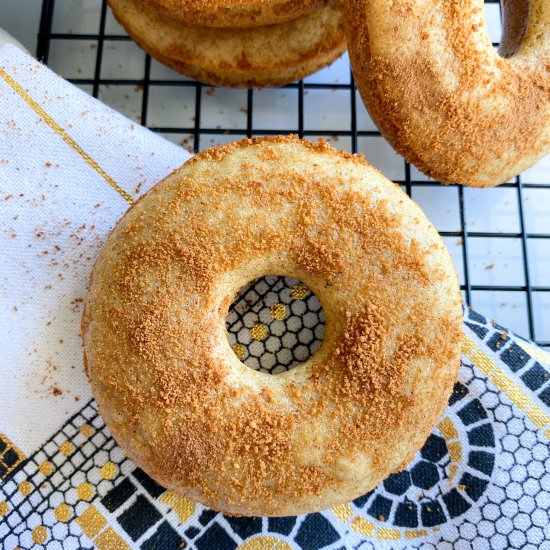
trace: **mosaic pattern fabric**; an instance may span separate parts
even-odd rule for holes
[[[447,409],[416,458],[404,471],[389,476],[379,487],[352,502],[317,514],[284,518],[234,518],[217,513],[159,486],[127,458],[111,437],[93,401],[89,402],[34,454],[24,459],[11,442],[2,438],[0,462],[3,474],[0,486],[0,547],[5,548],[131,548],[168,550],[181,548],[212,549],[294,549],[441,548],[468,547],[493,549],[518,548],[550,548],[549,516],[550,504],[550,414],[550,358],[547,353],[489,321],[472,310],[465,311],[465,335],[462,367]],[[253,330],[263,318],[266,334],[276,326],[266,315],[283,311],[273,305],[282,303],[295,330],[280,335],[299,333],[306,320],[309,291],[292,280],[268,277],[240,296],[249,300],[247,309],[236,315],[240,300],[235,303],[228,324],[233,338],[244,348],[262,340],[242,333]],[[293,310],[303,313],[293,321]],[[264,342],[270,337],[260,330]],[[245,348],[246,358],[255,356]],[[250,291],[258,297],[250,301]],[[253,316],[244,321],[247,312]]]

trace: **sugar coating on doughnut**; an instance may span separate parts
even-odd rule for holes
[[[118,442],[138,465],[163,485],[224,512],[243,515],[291,515],[315,511],[356,498],[408,463],[424,442],[445,407],[458,371],[461,334],[461,300],[455,270],[441,239],[417,206],[396,186],[358,156],[335,150],[322,141],[315,143],[291,137],[249,139],[202,152],[162,181],[132,207],[111,234],[94,268],[82,324],[87,370],[101,412]],[[226,339],[225,319],[236,292],[253,279],[269,274],[292,276],[304,282],[320,298],[326,317],[326,333],[319,351],[296,369],[274,376],[249,369],[237,360]]]
[[[350,0],[345,7],[350,57],[355,78],[363,100],[373,120],[398,152],[428,175],[445,183],[460,183],[477,187],[488,187],[508,181],[550,152],[550,3],[546,0],[531,0],[528,15],[517,7],[506,9],[505,33],[500,55],[492,46],[483,15],[483,0],[459,0],[435,2],[431,0],[396,0],[390,3],[385,0]]]

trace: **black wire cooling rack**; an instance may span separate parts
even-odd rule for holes
[[[156,79],[151,77],[151,56],[145,56],[143,78],[102,78],[101,72],[102,62],[105,56],[105,45],[114,42],[127,42],[131,40],[126,34],[113,34],[106,32],[108,8],[104,0],[99,11],[98,33],[91,34],[52,32],[52,26],[56,10],[67,8],[54,0],[43,0],[38,38],[37,57],[48,64],[51,45],[59,41],[93,41],[95,45],[95,65],[92,78],[68,78],[75,84],[89,89],[94,97],[98,97],[101,86],[137,86],[142,90],[140,123],[148,127],[148,105],[151,94],[151,87],[182,86],[194,93],[194,118],[189,126],[154,127],[150,130],[164,134],[190,134],[193,150],[197,152],[207,146],[207,136],[222,134],[235,137],[291,133],[297,133],[301,136],[313,137],[330,135],[346,139],[352,152],[358,152],[358,140],[368,136],[381,136],[377,130],[357,129],[358,100],[352,75],[348,83],[319,83],[299,81],[283,87],[295,91],[297,102],[297,125],[293,128],[276,130],[258,127],[253,124],[256,90],[248,90],[246,98],[246,124],[242,127],[209,127],[203,123],[204,111],[201,104],[204,100],[203,91],[211,88],[198,82],[178,79]],[[550,346],[550,336],[538,327],[542,313],[534,313],[538,303],[550,303],[550,272],[542,279],[538,277],[536,285],[532,283],[528,256],[530,247],[534,240],[550,243],[550,218],[547,229],[543,228],[543,232],[528,232],[524,204],[524,194],[532,189],[548,190],[546,200],[550,201],[550,182],[522,182],[522,177],[518,176],[515,181],[504,184],[499,188],[512,188],[516,194],[519,220],[514,223],[515,232],[474,231],[468,229],[465,211],[465,192],[462,186],[455,186],[458,196],[460,227],[457,231],[439,231],[443,238],[454,238],[461,241],[462,288],[466,302],[475,305],[474,294],[479,291],[492,292],[522,293],[525,299],[526,320],[524,334],[543,346]],[[475,238],[504,239],[520,243],[524,284],[515,285],[475,284],[471,276],[471,243]],[[318,130],[304,126],[304,98],[311,90],[336,90],[349,96],[350,121],[346,130]],[[394,179],[411,196],[414,189],[440,187],[441,183],[416,179],[414,168],[404,161],[404,179]],[[499,0],[486,0],[487,4],[501,5]]]

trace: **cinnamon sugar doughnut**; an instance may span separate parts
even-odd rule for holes
[[[431,177],[447,183],[456,182],[477,187],[487,187],[506,182],[550,152],[550,4],[549,0],[513,1],[504,2],[504,25],[503,42],[498,53],[492,46],[483,16],[483,0],[456,0],[450,1],[410,0],[350,0],[347,5],[347,29],[353,72],[366,107],[383,134],[402,155]]]
[[[192,27],[148,7],[140,6],[137,0],[108,0],[116,18],[137,44],[161,62],[184,74],[203,82],[224,86],[241,87],[268,86],[278,86],[297,80],[329,64],[342,54],[345,49],[345,38],[342,0],[330,0],[326,6],[316,9],[297,19],[279,24],[247,29]]]
[[[380,483],[388,474],[404,467],[424,442],[445,407],[458,371],[461,334],[461,301],[456,273],[440,237],[418,207],[397,187],[360,157],[337,151],[322,141],[315,143],[291,137],[251,139],[214,148],[197,155],[149,191],[125,215],[107,240],[93,271],[82,324],[87,373],[102,414],[114,436],[130,458],[162,485],[228,514],[280,516],[314,512],[356,498]],[[326,318],[326,333],[319,351],[295,369],[274,376],[249,369],[238,360],[226,340],[225,317],[238,289],[266,274],[286,275],[303,281],[320,298]]]
[[[280,23],[306,15],[310,10],[326,4],[328,0],[140,0],[143,5],[148,6],[162,13],[192,26],[247,28]]]

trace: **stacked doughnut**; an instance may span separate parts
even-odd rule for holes
[[[206,83],[235,87],[279,86],[301,78],[329,64],[342,54],[346,47],[343,16],[343,0],[108,0],[116,18],[138,45],[159,61],[188,76]]]

